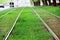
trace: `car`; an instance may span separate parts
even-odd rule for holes
[[[4,4],[0,4],[0,8],[4,8]]]

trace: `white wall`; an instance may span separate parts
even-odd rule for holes
[[[16,8],[17,6],[20,7],[32,6],[30,0],[14,0],[15,6]]]

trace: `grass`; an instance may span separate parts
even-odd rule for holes
[[[4,0],[0,0],[0,3],[4,2],[2,1]]]
[[[44,25],[38,18],[34,13],[32,9],[30,8],[25,8],[22,13],[17,22],[14,29],[8,39],[9,40],[53,40],[53,37],[51,35],[47,30]]]
[[[17,8],[11,8],[9,9],[5,9],[7,10],[0,11],[0,16],[1,16]]]
[[[54,32],[60,39],[60,19],[48,13],[47,8],[46,11],[42,10],[41,7],[34,7],[34,8],[37,12],[48,25]],[[51,8],[46,7],[49,9]],[[43,7],[43,9],[44,9],[44,8]],[[57,16],[57,13],[56,14]]]
[[[19,11],[20,13],[21,8],[17,8],[15,11],[11,12],[5,16],[1,18],[0,19],[0,40],[3,40],[4,37],[8,31],[12,26],[15,20],[18,15]],[[12,8],[12,10],[13,10],[13,9]],[[7,11],[7,10],[6,9],[6,11]],[[3,12],[4,12],[4,11],[3,10]]]
[[[59,7],[49,6],[40,6],[39,8],[43,9],[44,10],[52,13],[60,17],[60,8]]]

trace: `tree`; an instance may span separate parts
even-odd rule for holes
[[[59,9],[60,7],[60,0],[59,1]]]
[[[60,0],[59,1],[59,6],[60,4]]]
[[[56,0],[53,0],[53,5],[56,6]]]
[[[32,0],[34,4],[35,7],[35,2],[36,1]]]
[[[44,5],[48,5],[47,0],[42,0],[43,4]]]
[[[40,6],[40,0],[32,0],[34,4],[34,6]]]
[[[60,0],[59,0],[59,4],[60,2]]]
[[[40,7],[40,0],[38,0],[38,4]]]
[[[50,6],[51,4],[51,0],[48,0],[49,4]]]

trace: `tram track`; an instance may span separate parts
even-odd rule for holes
[[[50,33],[51,33],[55,40],[60,40],[59,38],[53,31],[47,24],[37,12],[32,8],[34,12],[37,16],[43,23]]]

